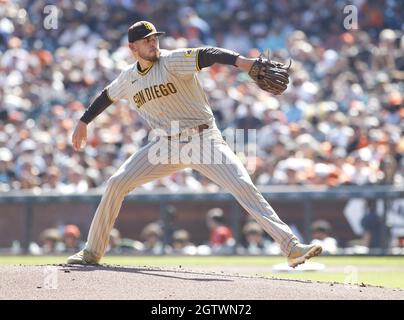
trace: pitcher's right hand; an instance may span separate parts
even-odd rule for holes
[[[79,121],[73,133],[72,137],[72,141],[73,149],[76,151],[80,151],[85,144],[87,140],[87,124],[81,121]]]

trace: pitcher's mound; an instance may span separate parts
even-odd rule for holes
[[[341,284],[336,284],[305,281],[283,280],[266,277],[252,276],[243,276],[226,272],[206,272],[180,268],[132,267],[102,265],[98,266],[52,265],[37,266],[19,265],[7,266],[7,264],[0,267],[0,299],[98,299],[163,300],[167,299],[174,300],[238,300],[257,299],[261,300],[288,299],[404,299],[404,291],[400,290],[369,286],[345,286]]]

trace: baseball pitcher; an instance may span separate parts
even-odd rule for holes
[[[171,51],[159,49],[159,37],[165,32],[158,32],[152,23],[145,21],[138,21],[128,29],[129,47],[137,62],[129,66],[111,83],[106,87],[90,105],[79,120],[72,137],[73,148],[77,151],[81,149],[87,138],[87,125],[98,115],[114,102],[126,98],[157,134],[148,144],[129,157],[108,181],[101,200],[91,224],[85,249],[68,258],[67,264],[97,264],[105,253],[108,244],[110,232],[119,213],[124,197],[136,187],[188,167],[198,171],[231,193],[245,209],[279,245],[290,266],[294,267],[321,253],[321,246],[301,244],[288,226],[283,222],[257,189],[240,160],[226,143],[216,125],[212,111],[197,76],[197,72],[216,63],[235,66],[248,73],[260,88],[275,95],[282,94],[289,82],[288,67],[264,57],[253,59],[244,57],[237,53],[226,49],[212,47],[179,49]],[[190,156],[188,150],[194,151]]]

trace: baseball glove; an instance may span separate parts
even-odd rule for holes
[[[253,64],[248,74],[261,89],[265,91],[269,92],[274,95],[279,95],[283,93],[286,89],[289,82],[289,71],[291,64],[291,60],[288,67],[282,63],[275,61],[269,59],[269,50],[268,50],[258,58],[256,60]]]

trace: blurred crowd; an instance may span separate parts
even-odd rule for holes
[[[170,205],[166,208],[166,217],[146,224],[136,239],[124,237],[116,227],[111,230],[108,245],[106,250],[108,255],[243,255],[281,255],[280,247],[262,228],[252,217],[248,217],[243,224],[239,235],[235,235],[229,223],[229,217],[222,208],[217,207],[207,210],[205,218],[205,224],[207,232],[204,240],[198,243],[193,241],[191,232],[178,226],[177,211],[174,206]],[[347,243],[342,243],[335,235],[330,222],[321,219],[313,221],[310,227],[309,243],[322,245],[324,255],[349,254],[381,254],[384,241],[387,241],[387,246],[392,254],[404,254],[404,237],[392,239],[389,232],[383,241],[383,221],[376,213],[376,201],[370,200],[360,222],[363,228],[363,233]],[[38,242],[31,242],[28,248],[28,252],[33,255],[49,255],[73,253],[84,248],[85,244],[85,236],[75,224],[67,224],[46,229],[41,232]],[[13,254],[22,254],[21,244],[16,240],[10,250],[2,251]]]
[[[134,239],[122,237],[121,233],[117,228],[113,228],[110,233],[109,242],[106,251],[110,254],[122,254],[135,255],[139,254],[148,255],[161,255],[165,254],[180,255],[209,255],[213,254],[224,255],[228,255],[238,253],[249,253],[244,250],[244,244],[237,244],[234,237],[231,229],[227,223],[224,211],[220,208],[214,208],[209,210],[206,214],[206,225],[207,229],[206,240],[198,244],[192,242],[190,232],[177,226],[176,215],[177,212],[174,206],[169,205],[166,209],[167,214],[166,218],[151,222],[144,226],[139,236],[139,239]],[[74,224],[68,224],[44,229],[39,236],[39,241],[30,243],[28,247],[28,253],[35,255],[39,255],[72,253],[84,248],[85,244],[83,240],[85,235],[82,234],[78,226]],[[21,243],[17,240],[15,240],[9,252],[13,254],[17,254],[22,253]],[[273,244],[278,248],[276,254],[280,253],[279,245]],[[252,254],[261,254],[256,251]],[[260,228],[258,224],[254,223]]]
[[[256,141],[246,139],[246,143],[256,151],[254,156],[238,155],[247,166],[255,183],[259,185],[337,185],[404,184],[404,111],[403,107],[404,77],[404,2],[388,0],[357,0],[351,2],[358,7],[358,30],[344,29],[344,1],[322,0],[263,1],[223,0],[161,0],[117,1],[107,0],[85,1],[1,0],[0,5],[0,191],[27,189],[57,190],[65,193],[82,192],[101,186],[127,157],[147,142],[149,127],[126,102],[120,101],[111,106],[89,126],[89,140],[83,152],[73,152],[70,141],[74,125],[96,94],[119,74],[122,69],[133,61],[127,46],[126,30],[133,22],[142,19],[153,21],[158,30],[167,31],[160,44],[161,48],[172,49],[183,47],[218,46],[237,51],[246,56],[255,57],[266,48],[271,49],[273,59],[285,62],[292,58],[291,85],[281,97],[270,96],[256,87],[246,74],[233,67],[217,65],[202,71],[199,76],[212,107],[218,125],[225,136],[236,128],[257,130]],[[141,187],[150,190],[161,187],[174,191],[184,188],[195,190],[218,190],[212,182],[189,169]],[[52,3],[58,10],[57,29],[46,29],[44,7]]]

